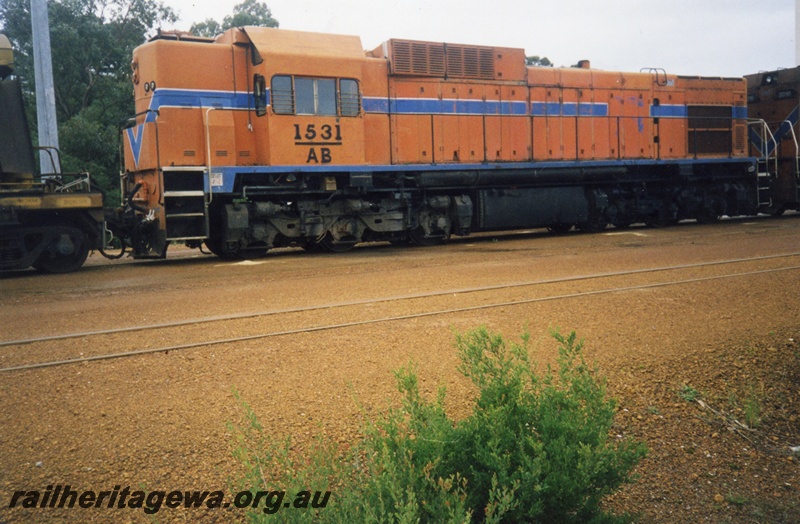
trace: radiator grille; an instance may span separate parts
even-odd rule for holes
[[[746,147],[746,132],[744,126],[735,126],[734,131],[734,147],[738,150],[744,150]]]
[[[733,125],[730,106],[688,106],[688,147],[690,154],[731,154]]]
[[[392,66],[394,74],[403,74],[419,76],[445,76],[445,63],[444,59],[445,53],[444,45],[428,43],[403,41],[393,41],[393,49]]]
[[[391,40],[391,59],[392,74],[399,75],[443,77],[482,79],[490,80],[495,78],[494,48],[398,40]]]
[[[447,70],[447,76],[454,77],[488,79],[489,80],[494,79],[495,75],[494,66],[494,54],[492,48],[465,47],[465,46],[448,45],[446,48]]]

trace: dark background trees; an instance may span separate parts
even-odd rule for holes
[[[532,56],[526,56],[526,65],[530,66],[549,67],[553,66],[552,62],[546,57],[540,57],[537,55]]]
[[[245,0],[240,4],[234,6],[232,15],[226,16],[223,20],[221,24],[217,21],[209,18],[202,22],[196,23],[191,26],[190,32],[198,36],[212,37],[232,27],[250,26],[273,27],[279,27],[278,21],[272,17],[271,11],[265,3],[254,0]]]

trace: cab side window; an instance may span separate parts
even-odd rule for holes
[[[266,115],[267,101],[265,79],[262,75],[255,74],[253,84],[253,96],[256,115],[260,117]]]
[[[337,115],[336,96],[336,83],[335,79],[321,79],[317,78],[295,77],[295,94],[297,102],[296,110],[296,114],[301,115],[310,115],[333,116]]]
[[[360,111],[360,95],[357,81],[352,79],[341,79],[340,81],[339,99],[340,111],[342,116],[357,116]]]
[[[292,84],[292,76],[275,76],[272,78],[271,95],[273,111],[277,114],[295,114],[295,103],[294,90]]]
[[[358,81],[351,79],[319,78],[282,75],[277,75],[272,78],[272,101],[274,113],[279,114],[313,115],[320,116],[358,116],[360,109],[360,98]]]
[[[297,105],[296,109],[298,114],[314,114],[314,81],[310,78],[296,78],[295,84],[296,92]]]

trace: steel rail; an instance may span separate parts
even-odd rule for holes
[[[800,269],[800,265],[721,275],[613,288],[591,291],[550,296],[434,311],[319,326],[237,337],[148,349],[36,363],[0,368],[0,372],[10,372],[45,368],[77,363],[124,358],[141,355],[240,342],[289,335],[317,332],[380,323],[407,320],[456,313],[468,312],[487,309],[590,296],[703,282],[746,276],[759,275]]]
[[[729,264],[742,263],[800,256],[800,251],[773,255],[668,266],[564,277],[550,279],[454,289],[424,293],[375,298],[275,310],[215,316],[164,323],[124,327],[14,340],[0,341],[0,347],[10,346],[94,336],[169,328],[215,322],[246,319],[267,316],[296,313],[403,300],[409,300],[456,294],[463,294],[521,287],[606,278],[675,270],[688,269]]]

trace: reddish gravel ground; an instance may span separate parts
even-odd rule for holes
[[[193,326],[0,347],[0,367],[248,335],[416,313],[528,300],[524,303],[148,354],[134,357],[0,373],[0,521],[142,522],[225,521],[243,517],[241,512],[164,508],[154,517],[135,509],[7,509],[14,492],[67,484],[79,490],[113,490],[115,484],[143,490],[227,489],[241,468],[231,456],[232,437],[225,424],[242,420],[234,389],[251,405],[270,436],[290,436],[301,453],[318,434],[344,445],[359,438],[364,415],[381,412],[398,400],[392,372],[412,360],[418,364],[422,390],[430,396],[444,383],[448,409],[456,417],[468,415],[474,390],[458,373],[452,333],[484,325],[514,340],[526,327],[532,335],[531,354],[536,361],[551,362],[556,348],[549,329],[574,330],[586,341],[586,357],[597,362],[619,404],[614,432],[646,441],[650,453],[635,471],[639,478],[606,501],[611,510],[632,512],[648,523],[704,522],[727,523],[800,522],[800,454],[791,451],[800,441],[800,217],[775,220],[733,220],[707,226],[685,224],[666,229],[609,230],[605,234],[553,236],[538,232],[456,239],[444,246],[420,249],[375,245],[332,256],[283,249],[257,261],[226,262],[183,248],[174,249],[166,261],[108,262],[93,256],[82,271],[61,277],[16,271],[0,279],[0,341],[240,313],[257,312],[447,291],[435,297],[350,305]],[[596,279],[572,280],[470,293],[465,288],[776,255],[789,256]]]

